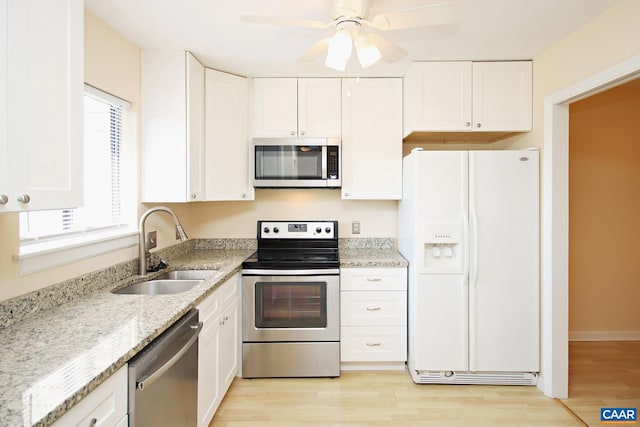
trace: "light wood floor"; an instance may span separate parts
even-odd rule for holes
[[[622,342],[569,342],[569,398],[562,401],[589,426],[600,425],[600,407],[629,407],[640,408],[640,341],[626,341]]]
[[[394,427],[431,426],[569,426],[600,425],[599,412],[601,406],[640,406],[640,343],[570,343],[570,398],[561,402],[545,397],[536,386],[485,386],[415,385],[406,371],[388,372],[343,372],[339,379],[247,379],[236,378],[209,427],[317,427],[338,426],[353,427],[376,426]],[[575,416],[563,406],[571,408]]]

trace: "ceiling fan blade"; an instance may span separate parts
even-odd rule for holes
[[[384,31],[389,31],[421,27],[451,24],[456,21],[458,16],[457,3],[455,0],[450,0],[416,7],[381,13],[377,15],[370,21],[365,22],[373,28]]]
[[[326,55],[330,41],[331,41],[331,37],[329,37],[319,41],[304,52],[297,58],[296,58],[295,62],[310,62],[314,60],[322,55]]]
[[[241,21],[246,23],[263,24],[281,26],[290,26],[312,28],[325,28],[335,24],[332,22],[327,23],[319,21],[276,17],[248,15],[244,15],[240,17]]]
[[[381,36],[377,34],[371,34],[368,36],[373,43],[374,43],[380,52],[384,61],[389,62],[394,62],[399,60],[403,58],[409,54],[409,53],[395,44],[389,41]]]

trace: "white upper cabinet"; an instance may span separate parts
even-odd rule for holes
[[[1,212],[78,207],[82,204],[83,190],[83,114],[84,68],[84,5],[82,0],[0,0],[0,71],[0,208]]]
[[[532,65],[530,61],[488,62],[480,62],[459,61],[457,62],[419,62],[412,64],[404,79],[404,105],[405,109],[404,136],[416,132],[514,132],[531,130],[532,80]]]
[[[308,137],[341,137],[341,83],[340,79],[334,78],[307,78],[298,80],[298,135]]]
[[[532,63],[528,61],[514,61],[510,62],[473,62],[473,126],[475,131],[530,131],[532,127]]]
[[[342,97],[342,153],[343,159],[342,198],[350,200],[362,199],[367,200],[401,199],[402,195],[402,78],[362,78],[358,80],[348,79],[343,80]]]
[[[205,69],[189,52],[179,51],[150,50],[142,52],[142,77],[141,86],[142,102],[143,180],[142,202],[178,202],[199,201],[204,199],[204,85]]]
[[[206,69],[205,86],[205,115],[206,177],[206,200],[254,200],[254,189],[250,182],[249,159],[248,110],[249,106],[248,91],[248,79],[210,69]]]
[[[341,127],[340,121],[341,117],[340,109],[341,103],[341,80],[336,78],[255,78],[253,82],[253,137],[340,137]]]

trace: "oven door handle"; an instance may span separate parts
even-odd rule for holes
[[[267,269],[242,269],[242,275],[274,276],[317,276],[334,275],[338,275],[340,271],[339,268],[333,268],[331,269],[303,269],[297,270]]]

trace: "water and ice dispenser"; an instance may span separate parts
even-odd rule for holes
[[[423,242],[424,246],[423,251],[424,268],[422,273],[443,274],[449,273],[452,274],[461,273],[464,271],[463,234],[463,228],[461,224],[457,223],[434,223],[425,225],[424,237]]]

